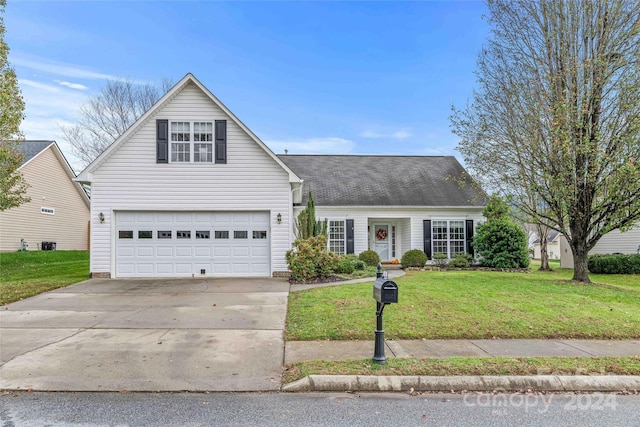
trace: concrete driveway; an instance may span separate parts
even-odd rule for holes
[[[284,354],[283,333],[287,307],[288,282],[283,279],[171,279],[152,280],[92,279],[82,283],[36,296],[0,308],[0,388],[57,391],[180,391],[184,390],[235,391],[278,390],[280,384]]]

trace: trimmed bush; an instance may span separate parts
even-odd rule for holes
[[[470,258],[472,259],[471,255],[465,254],[457,254],[454,259],[448,262],[448,266],[452,267],[461,268],[468,268],[470,265]]]
[[[599,274],[640,274],[640,254],[633,255],[615,254],[608,254],[604,255],[593,255],[588,257],[588,268],[590,273]]]
[[[434,264],[442,268],[443,267],[447,266],[448,261],[448,257],[447,254],[443,253],[435,253],[432,257]]]
[[[473,239],[473,246],[477,253],[482,256],[481,263],[482,265],[495,268],[525,268],[529,266],[529,261],[526,235],[522,227],[516,224],[508,217],[503,217],[490,220],[486,223],[478,226],[477,233]]]
[[[335,272],[337,273],[344,274],[350,274],[354,272],[355,268],[352,260],[343,256],[341,256],[336,266]]]
[[[380,258],[378,254],[378,253],[373,250],[369,249],[359,254],[358,258],[362,261],[367,265],[372,266],[378,266],[376,265],[380,262]]]
[[[288,267],[291,272],[291,279],[295,281],[302,282],[317,278],[324,278],[329,276],[335,272],[339,260],[339,256],[327,250],[327,238],[323,235],[315,237],[311,237],[307,239],[299,239],[294,242],[293,249],[286,252],[286,259]]]
[[[424,267],[427,261],[427,257],[424,251],[417,249],[413,249],[406,252],[402,255],[401,262],[403,268],[414,267]]]
[[[353,266],[355,270],[364,270],[365,268],[365,263],[362,261],[357,259],[353,261],[352,262]]]

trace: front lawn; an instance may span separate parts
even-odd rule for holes
[[[640,277],[620,275],[591,275],[591,279],[599,284],[584,285],[570,281],[572,270],[561,269],[551,272],[540,272],[535,269],[530,273],[512,273],[470,270],[410,272],[395,280],[399,288],[399,303],[385,307],[384,326],[387,338],[396,339],[560,338],[627,339],[640,337]],[[375,326],[375,301],[372,296],[372,282],[313,289],[289,294],[286,340],[333,340],[372,339]]]
[[[88,279],[89,275],[89,251],[29,251],[27,252],[0,253],[0,305],[6,304],[47,291],[65,286]]]

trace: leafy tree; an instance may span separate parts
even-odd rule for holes
[[[72,147],[72,152],[86,165],[90,163],[131,126],[134,122],[154,105],[174,84],[170,79],[164,79],[158,84],[139,84],[130,79],[121,78],[114,80],[107,80],[106,85],[93,97],[80,107],[80,115],[75,125],[64,125],[60,127],[65,138]]]
[[[23,139],[19,128],[24,116],[24,102],[18,84],[17,76],[8,61],[9,48],[4,39],[5,30],[3,16],[6,5],[6,0],[0,0],[0,211],[18,206],[30,200],[26,193],[28,185],[18,169],[22,165],[23,157],[18,148],[19,141]]]
[[[297,237],[299,239],[306,239],[310,237],[315,237],[327,234],[327,220],[316,220],[315,211],[315,206],[313,197],[311,191],[309,191],[307,204],[306,208],[299,213],[296,223]]]
[[[489,0],[488,6],[493,35],[479,56],[477,75],[479,88],[467,108],[454,111],[451,118],[453,131],[462,138],[458,148],[471,171],[487,188],[511,197],[515,206],[536,222],[563,233],[572,249],[574,258],[574,280],[588,282],[587,254],[603,235],[614,229],[627,229],[640,219],[640,69],[640,2],[620,0],[565,1]]]

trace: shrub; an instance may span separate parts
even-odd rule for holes
[[[529,260],[527,246],[527,239],[524,230],[507,217],[503,217],[490,220],[484,224],[478,225],[477,232],[473,239],[473,245],[475,250],[482,258],[481,263],[483,265],[495,268],[524,268],[529,266]]]
[[[588,257],[588,268],[590,273],[599,274],[640,274],[640,254],[634,255],[612,254],[608,254],[604,255],[593,255]]]
[[[369,249],[360,253],[358,258],[362,261],[367,265],[372,266],[378,266],[376,265],[380,262],[380,258],[378,254],[378,253],[373,250]]]
[[[432,257],[432,259],[436,265],[440,267],[444,267],[446,266],[448,262],[448,258],[447,254],[443,253],[435,253]]]
[[[316,278],[323,278],[331,275],[336,269],[339,259],[337,255],[327,250],[327,241],[326,236],[322,235],[315,237],[311,237],[307,239],[299,239],[294,242],[293,249],[287,251],[286,256],[288,267],[291,272],[291,278],[296,281],[303,282]]]
[[[362,261],[357,259],[352,262],[352,263],[355,270],[364,270],[365,268],[365,263]]]
[[[401,263],[403,268],[414,267],[424,267],[427,261],[427,257],[424,251],[417,249],[413,249],[404,253],[401,258]]]
[[[354,272],[354,265],[352,260],[346,257],[342,256],[341,256],[336,266],[335,272],[337,273],[344,274],[350,274]]]
[[[470,266],[470,260],[471,256],[467,254],[457,254],[454,259],[448,262],[448,266],[452,267],[461,268],[466,268]]]

